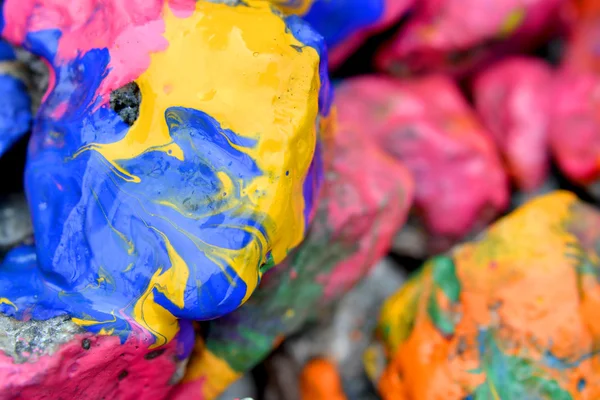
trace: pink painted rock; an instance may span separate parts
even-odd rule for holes
[[[490,137],[451,80],[440,76],[435,76],[409,81],[402,81],[376,76],[367,76],[345,81],[339,87],[336,96],[340,121],[369,133],[377,139],[382,149],[408,167],[416,182],[415,211],[429,233],[428,244],[431,251],[441,251],[470,233],[478,231],[507,206],[509,198],[507,179],[494,145]]]
[[[566,69],[583,72],[600,73],[600,5],[596,6],[598,10],[594,10],[590,4],[589,10],[573,23],[573,28],[569,39],[564,58],[562,67]]]
[[[180,357],[177,339],[162,348],[148,349],[149,343],[132,334],[123,345],[118,336],[101,336],[86,332],[80,327],[64,317],[41,321],[20,322],[8,317],[0,316],[0,400],[103,399],[133,400],[140,399],[164,399],[173,385],[182,377],[187,360]]]
[[[548,177],[549,169],[548,142],[549,107],[552,99],[548,90],[552,77],[552,70],[544,61],[528,58],[512,58],[494,65],[476,78],[473,89],[476,108],[503,157],[509,173],[518,188],[526,192],[532,192],[540,189]]]
[[[563,174],[579,185],[598,188],[597,182],[600,176],[600,19],[592,13],[575,23],[560,70],[555,79],[553,85],[550,133],[550,140],[553,154]]]
[[[403,74],[427,71],[446,71],[458,74],[464,74],[479,64],[494,58],[503,53],[512,52],[531,47],[544,37],[547,30],[554,27],[560,7],[566,0],[496,0],[492,1],[472,0],[421,0],[418,4],[413,17],[379,55],[377,62],[379,68],[397,74]]]
[[[551,148],[561,170],[565,176],[578,184],[586,186],[596,182],[600,177],[600,74],[571,71],[564,70],[558,75],[553,85],[552,106],[550,129],[550,138]]]

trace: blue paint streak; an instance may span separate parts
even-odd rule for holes
[[[93,49],[72,60],[54,60],[61,34],[57,29],[28,33],[23,46],[52,63],[56,83],[40,108],[31,138],[25,174],[25,187],[32,215],[36,245],[14,249],[0,265],[0,293],[16,305],[0,304],[0,312],[21,319],[45,319],[64,314],[85,320],[106,321],[85,328],[93,332],[113,329],[124,341],[132,330],[130,323],[134,305],[148,287],[151,278],[160,267],[164,272],[172,268],[162,233],[185,262],[190,272],[184,295],[184,307],[180,308],[155,289],[155,301],[182,321],[180,335],[189,339],[179,353],[182,357],[191,351],[189,320],[202,320],[216,318],[237,308],[246,294],[247,286],[215,248],[241,252],[254,241],[258,247],[271,242],[265,227],[273,223],[268,216],[256,211],[241,193],[241,186],[263,174],[256,162],[243,151],[252,148],[256,143],[220,126],[215,119],[200,110],[181,107],[170,107],[163,115],[173,142],[181,148],[184,156],[181,161],[161,149],[151,149],[138,157],[118,161],[119,167],[140,178],[138,183],[127,181],[122,173],[93,148],[80,152],[86,145],[113,143],[125,137],[130,127],[95,94],[109,72],[110,57],[107,49]],[[322,39],[299,19],[292,22],[294,32],[309,45],[314,45],[321,56],[321,114],[328,113],[331,101],[325,49]],[[304,185],[308,215],[313,207],[313,196],[322,183],[322,162],[319,146]],[[230,176],[234,188],[224,188],[216,172]],[[246,265],[257,272],[261,265]],[[56,113],[66,107],[65,113]]]
[[[314,28],[317,31],[323,35],[328,46],[332,48],[338,45],[353,34],[376,23],[382,16],[384,12],[384,0],[316,0],[309,11],[304,17]]]
[[[0,157],[21,137],[29,131],[32,119],[30,99],[25,84],[20,80],[13,76],[6,74],[0,74]]]
[[[3,41],[0,41],[0,61],[6,61],[15,60],[16,56],[14,51],[12,47],[7,43]]]
[[[4,154],[16,141],[30,130],[32,120],[31,103],[25,83],[21,81],[18,77],[5,73],[0,73],[0,157]],[[0,41],[0,67],[5,63],[10,63],[16,60],[15,54],[11,46],[5,42]]]
[[[548,367],[554,369],[558,370],[562,370],[578,368],[581,363],[599,355],[600,351],[594,351],[584,355],[577,359],[573,361],[568,360],[559,358],[554,355],[548,350],[544,354],[542,360]]]

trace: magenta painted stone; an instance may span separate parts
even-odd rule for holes
[[[547,30],[556,27],[556,20],[560,7],[566,0],[496,0],[492,1],[474,0],[422,0],[417,3],[414,15],[379,55],[377,62],[378,68],[397,74],[403,74],[428,71],[444,71],[463,75],[475,66],[505,53],[529,48],[543,38]]]
[[[583,72],[591,72],[600,74],[600,15],[596,16],[592,14],[584,18],[582,18],[574,23],[565,54],[562,67],[571,70]]]
[[[20,322],[0,316],[0,400],[103,399],[133,400],[142,399],[165,399],[172,386],[181,378],[186,361],[180,358],[180,341],[176,340],[161,348],[149,349],[149,341],[133,333],[123,345],[118,336],[98,336],[84,331],[72,322],[61,317],[51,320],[35,322]]]
[[[435,76],[409,81],[402,81],[373,75],[344,81],[338,88],[336,96],[340,120],[364,130],[377,138],[382,149],[405,165],[412,173],[416,182],[415,203],[415,212],[425,226],[429,234],[429,246],[432,251],[440,251],[470,233],[478,231],[507,206],[509,195],[506,175],[490,135],[479,122],[475,114],[452,81],[443,77]]]
[[[600,177],[600,51],[600,18],[592,13],[573,24],[573,30],[559,71],[556,75],[552,88],[552,102],[550,130],[550,139],[553,155],[564,175],[579,185],[592,186],[595,193],[599,190],[598,181]]]
[[[507,168],[517,187],[524,191],[530,192],[539,189],[547,179],[549,170],[548,142],[549,107],[552,100],[548,90],[552,77],[551,68],[543,61],[530,58],[512,58],[494,65],[475,78],[473,90],[476,108],[503,157]]]
[[[562,71],[557,77],[553,86],[551,119],[550,128],[550,140],[553,153],[563,174],[576,183],[583,185],[588,185],[597,181],[600,176],[600,74],[570,71]]]

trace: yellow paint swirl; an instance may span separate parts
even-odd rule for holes
[[[184,160],[184,151],[171,139],[164,112],[171,107],[184,107],[203,111],[218,121],[223,129],[228,129],[243,137],[256,140],[256,146],[237,148],[254,160],[263,174],[243,186],[240,195],[246,206],[268,216],[264,228],[271,242],[268,249],[263,235],[256,235],[263,243],[252,243],[242,250],[212,248],[205,254],[212,260],[226,260],[248,287],[244,302],[257,286],[260,276],[257,266],[263,261],[269,249],[275,263],[281,262],[291,250],[302,241],[305,233],[304,208],[303,183],[313,157],[316,142],[319,86],[319,56],[316,50],[298,41],[286,27],[284,19],[272,12],[269,2],[249,0],[245,2],[248,6],[235,7],[198,0],[194,13],[185,17],[176,16],[166,4],[163,13],[165,28],[164,36],[169,44],[165,51],[152,54],[150,66],[136,81],[142,94],[139,117],[123,139],[113,143],[94,143],[82,148],[80,152],[93,150],[101,154],[112,167],[119,179],[132,183],[139,183],[141,178],[123,168],[118,161],[132,159],[151,151],[161,151],[178,160]],[[153,290],[159,291],[177,306],[184,308],[184,293],[190,273],[189,267],[170,243],[166,234],[156,231],[164,240],[172,266],[164,272],[164,266],[158,266],[145,292],[134,306],[133,318],[158,337],[155,346],[162,345],[172,339],[178,331],[177,319],[155,302]],[[224,174],[217,174],[224,187],[232,186],[231,177]],[[162,205],[171,207],[183,215],[187,212],[163,201]],[[204,249],[209,246],[191,237],[198,247]]]

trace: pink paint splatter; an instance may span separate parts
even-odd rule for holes
[[[96,336],[86,334],[77,336],[62,346],[53,356],[43,356],[34,362],[14,364],[12,358],[0,353],[0,400],[33,399],[39,400],[50,399],[86,399],[90,400],[103,399],[135,400],[142,399],[165,399],[172,387],[169,382],[176,369],[175,359],[176,349],[176,340],[161,349],[148,350],[149,343],[133,335],[125,344],[121,345],[119,338],[114,336]],[[85,347],[81,344],[87,342]]]
[[[102,96],[136,79],[149,66],[151,53],[165,50],[169,44],[163,36],[165,25],[161,15],[165,5],[165,0],[79,0],[75,2],[66,2],[62,0],[6,0],[4,8],[6,19],[6,26],[2,35],[15,44],[23,44],[28,33],[50,29],[59,29],[61,33],[57,57],[53,63],[60,64],[92,49],[109,49],[111,60],[109,66],[110,72],[96,95]],[[179,17],[187,17],[193,12],[195,5],[194,0],[172,0],[169,4],[175,15]]]

